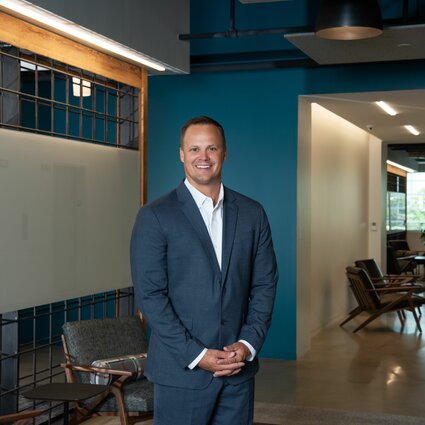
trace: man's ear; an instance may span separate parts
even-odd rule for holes
[[[181,147],[179,150],[180,155],[180,159],[183,164],[184,162],[184,153]]]

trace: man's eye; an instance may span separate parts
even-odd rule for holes
[[[217,149],[216,147],[210,147],[209,150],[214,151],[218,150]]]

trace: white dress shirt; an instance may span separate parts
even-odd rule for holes
[[[199,209],[204,222],[206,226],[214,248],[218,263],[221,270],[222,250],[223,220],[223,205],[224,191],[222,183],[221,185],[218,200],[214,207],[212,198],[208,197],[191,185],[187,179],[185,179],[185,184],[195,201],[195,202]]]
[[[223,184],[221,184],[218,200],[214,207],[212,198],[208,197],[195,188],[186,178],[184,182],[199,209],[211,239],[220,268],[221,270],[222,256],[223,217],[223,207],[224,191]],[[202,352],[188,365],[189,370],[195,368],[199,362],[207,351],[205,347]],[[256,350],[246,340],[239,340],[247,346],[250,351],[251,355],[246,358],[247,361],[252,361],[256,354]]]

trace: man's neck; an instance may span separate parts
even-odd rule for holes
[[[212,185],[199,185],[193,182],[188,179],[188,181],[193,187],[206,196],[212,199],[214,207],[217,204],[219,197],[221,185],[221,181],[216,184]]]

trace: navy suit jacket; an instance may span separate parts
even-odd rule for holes
[[[199,389],[207,386],[213,378],[212,373],[196,367],[191,371],[188,366],[204,348],[220,349],[241,339],[246,340],[259,352],[270,324],[277,281],[277,270],[270,229],[265,212],[259,203],[224,187],[222,269],[220,269],[210,237],[199,210],[191,194],[183,182],[175,190],[140,209],[134,226],[131,243],[131,258],[132,276],[136,297],[136,303],[145,316],[151,328],[147,362],[145,366],[145,375],[154,383],[185,388]],[[256,357],[252,362],[247,362],[240,373],[226,379],[235,384],[252,378],[259,368]]]

